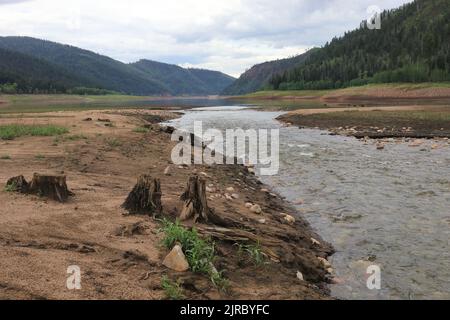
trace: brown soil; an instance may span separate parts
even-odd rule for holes
[[[317,128],[329,130],[334,134],[339,134],[363,138],[367,137],[372,138],[441,138],[450,137],[450,122],[444,118],[440,119],[432,119],[433,113],[438,114],[438,113],[449,114],[450,108],[431,106],[405,106],[383,107],[362,107],[340,108],[310,109],[296,110],[280,116],[278,120],[303,127]],[[420,113],[431,116],[431,118],[410,116],[412,112]]]
[[[317,257],[327,257],[333,251],[287,203],[277,196],[267,194],[258,180],[242,166],[182,167],[172,166],[170,177],[162,174],[169,163],[172,144],[169,134],[162,132],[150,119],[170,119],[177,115],[161,111],[128,111],[101,111],[50,113],[34,118],[0,118],[0,124],[12,123],[55,124],[65,126],[71,130],[69,136],[84,135],[80,140],[49,137],[24,137],[9,141],[0,141],[0,155],[8,155],[11,159],[0,160],[0,181],[3,185],[10,177],[22,175],[29,179],[36,173],[66,174],[68,187],[75,195],[64,204],[36,196],[0,191],[0,299],[164,299],[165,295],[160,282],[164,275],[181,282],[188,299],[329,299],[324,283],[329,277]],[[161,245],[160,223],[150,217],[130,215],[120,207],[142,173],[161,179],[163,214],[171,218],[182,210],[183,203],[180,199],[190,175],[196,172],[202,174],[209,184],[217,185],[222,195],[233,185],[240,198],[232,201],[214,196],[207,204],[223,217],[239,222],[240,230],[260,239],[264,252],[269,253],[272,259],[267,265],[257,266],[239,256],[233,242],[216,240],[218,258],[215,264],[216,268],[223,271],[230,284],[228,292],[222,292],[215,288],[208,277],[191,273],[175,273],[161,265],[167,251]],[[82,290],[71,291],[66,288],[67,268],[72,265],[80,266],[82,273]],[[260,204],[263,210],[263,215],[252,214],[245,206],[247,201]],[[285,221],[281,213],[296,215],[298,220],[292,226]],[[150,127],[149,133],[138,133],[133,131],[138,126]],[[306,281],[301,281],[296,278],[297,271],[301,271]],[[321,244],[313,243],[312,238],[319,240]],[[110,119],[99,123],[98,119]],[[266,219],[263,225],[259,219]]]

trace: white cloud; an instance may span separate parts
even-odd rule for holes
[[[185,0],[130,0],[126,1],[106,0],[68,0],[64,1],[50,0],[32,0],[28,1],[0,0],[0,35],[26,35],[74,45],[107,55],[125,62],[129,62],[144,58],[190,66],[213,68],[236,76],[254,64],[273,59],[282,58],[303,52],[309,47],[322,45],[333,37],[358,26],[360,21],[366,18],[366,8],[374,4],[382,8],[394,8],[410,0],[363,0],[359,1],[341,0]]]

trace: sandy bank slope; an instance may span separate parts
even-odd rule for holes
[[[170,136],[154,124],[148,133],[135,133],[134,128],[162,119],[172,118],[172,114],[155,111],[126,111],[122,112],[71,112],[42,114],[34,116],[0,118],[0,125],[8,123],[59,124],[68,128],[70,133],[57,139],[53,137],[24,137],[9,141],[0,141],[0,155],[9,155],[0,161],[0,181],[2,186],[9,177],[22,174],[29,179],[34,172],[64,172],[68,178],[68,186],[76,195],[66,204],[60,204],[33,196],[26,196],[0,190],[0,299],[161,299],[165,297],[160,280],[164,275],[181,280],[187,299],[327,299],[323,284],[327,274],[317,257],[325,257],[333,250],[309,229],[308,224],[299,217],[294,225],[287,224],[280,213],[297,213],[278,197],[263,192],[260,183],[241,166],[171,168],[171,177],[162,174],[169,163],[171,149]],[[222,215],[240,222],[240,228],[259,238],[264,251],[270,253],[272,260],[267,265],[257,266],[239,256],[234,242],[216,241],[217,258],[215,265],[231,283],[228,293],[218,291],[207,277],[190,273],[176,273],[165,268],[161,263],[167,252],[160,244],[162,236],[158,231],[160,224],[146,216],[129,216],[120,207],[139,175],[145,173],[161,178],[163,197],[164,214],[169,217],[179,212],[182,205],[179,198],[189,177],[193,172],[204,172],[208,183],[216,186],[221,196],[232,186],[240,198],[232,201],[211,193],[210,206]],[[82,291],[71,291],[66,289],[67,269],[71,264],[80,266],[82,273]],[[244,204],[249,201],[260,204],[263,210],[263,215],[251,214]],[[296,271],[302,271],[306,281],[296,279]],[[100,118],[110,120],[112,124],[96,121]],[[313,243],[312,238],[319,240],[321,244]]]

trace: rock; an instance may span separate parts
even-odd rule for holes
[[[255,175],[255,170],[254,169],[249,167],[248,170],[249,173],[253,175]]]
[[[385,144],[383,143],[379,143],[376,145],[378,151],[379,150],[384,150],[385,148]]]
[[[311,241],[313,245],[321,245],[321,243],[317,240],[313,238],[311,238]]]
[[[261,208],[258,204],[254,204],[250,209],[250,211],[256,214],[260,214],[262,213],[262,209]]]
[[[266,219],[261,219],[257,221],[261,224],[265,224],[266,223]]]
[[[209,177],[209,175],[208,174],[204,172],[200,172],[199,174],[205,177]]]
[[[251,203],[246,203],[245,206],[245,207],[249,209],[254,205]]]
[[[269,193],[270,191],[267,189],[261,189],[261,192],[265,193]]]
[[[434,144],[430,147],[434,150],[439,148],[439,145],[437,144]]]
[[[184,272],[188,270],[189,270],[189,265],[184,254],[180,245],[176,245],[163,261],[163,265],[170,269],[171,269],[178,272]]]
[[[230,187],[226,189],[227,192],[232,193],[236,190],[232,187]]]
[[[284,220],[290,224],[294,224],[296,221],[296,220],[293,216],[286,214],[284,216]]]
[[[302,199],[297,199],[294,203],[294,205],[303,205],[304,204],[304,200]]]
[[[333,274],[334,270],[333,268],[328,268],[327,271],[329,274]]]
[[[321,257],[318,257],[318,259],[323,265],[326,269],[331,268],[331,265],[329,261]]]
[[[164,175],[169,176],[171,175],[171,166],[169,166],[165,169],[164,174]]]
[[[238,194],[235,193],[230,196],[234,199],[239,199],[240,198],[239,194]]]
[[[227,200],[231,201],[234,200],[233,197],[228,194],[225,194],[224,196]]]
[[[297,279],[301,281],[304,281],[304,277],[302,273],[299,271],[298,270],[296,277],[297,275]]]
[[[211,193],[215,193],[217,190],[213,187],[206,187],[206,192]]]

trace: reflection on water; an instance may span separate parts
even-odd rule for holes
[[[333,296],[345,299],[450,299],[450,257],[449,253],[450,207],[450,146],[435,150],[424,148],[412,148],[404,144],[388,144],[385,150],[379,151],[372,145],[366,145],[353,138],[326,135],[323,131],[282,127],[274,118],[281,114],[277,112],[261,112],[250,110],[217,108],[209,111],[187,111],[184,117],[173,122],[177,127],[190,128],[195,120],[202,120],[205,128],[280,128],[280,153],[281,169],[278,175],[260,178],[293,203],[303,198],[304,204],[297,208],[324,239],[332,243],[338,252],[331,259],[337,276],[343,283],[331,287]],[[366,286],[366,269],[371,264],[380,265],[382,272],[382,291],[370,291]]]

